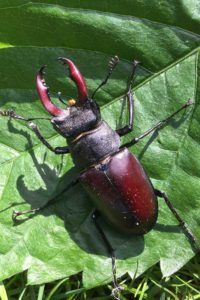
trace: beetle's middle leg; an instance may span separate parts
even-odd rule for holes
[[[100,215],[99,211],[95,210],[92,215],[92,219],[103,241],[105,245],[107,250],[110,255],[112,262],[112,270],[113,278],[114,290],[112,291],[112,295],[115,300],[117,300],[119,299],[117,295],[121,289],[117,282],[116,271],[116,260],[115,251],[111,245],[104,232],[98,222],[99,221],[97,221]]]
[[[173,205],[165,193],[159,190],[155,189],[154,188],[155,193],[158,197],[163,198],[165,202],[168,207],[179,223],[182,229],[185,234],[196,252],[199,253],[200,251],[200,246],[197,241],[196,238],[192,232],[188,227],[185,222],[174,207]]]
[[[5,111],[0,111],[0,116],[4,116],[19,120],[26,122],[29,128],[35,133],[38,138],[48,149],[56,154],[64,154],[69,153],[69,150],[67,146],[63,147],[58,147],[54,148],[52,147],[41,133],[38,127],[35,123],[31,122],[34,120],[40,119],[51,120],[50,118],[25,118],[17,114],[12,110],[9,110]]]
[[[126,147],[130,147],[132,146],[156,130],[161,128],[165,125],[166,125],[169,120],[177,114],[184,109],[185,109],[190,106],[193,105],[193,102],[190,98],[187,102],[176,111],[166,118],[160,121],[154,126],[148,130],[144,132],[144,133],[137,137],[136,137],[129,142],[126,143],[120,146],[120,148]]]
[[[14,222],[20,220],[19,217],[23,215],[32,214],[34,214],[46,208],[50,205],[56,202],[56,199],[62,195],[66,192],[71,188],[75,186],[79,181],[77,178],[76,180],[72,181],[66,188],[53,198],[48,201],[47,203],[42,206],[37,208],[24,211],[15,211],[14,209],[13,213],[12,218]]]

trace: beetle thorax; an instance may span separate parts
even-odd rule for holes
[[[73,137],[73,138],[84,132],[94,129],[98,124],[100,118],[99,115],[97,108],[94,111],[94,108],[89,105],[81,107],[75,106],[68,107],[65,111],[66,111],[66,114],[65,114],[52,118],[51,122],[56,130],[65,137],[68,138]]]
[[[90,166],[98,163],[105,158],[113,154],[119,150],[120,143],[120,139],[118,134],[105,122],[101,121],[98,126],[94,129],[81,134],[77,138],[69,140],[68,146],[75,165],[80,171],[82,171],[90,167]]]

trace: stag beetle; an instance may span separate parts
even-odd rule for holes
[[[139,136],[120,146],[120,137],[132,131],[134,118],[134,98],[131,90],[135,76],[138,62],[134,60],[131,74],[128,83],[128,87],[126,95],[128,106],[128,124],[122,128],[114,130],[102,119],[99,107],[94,98],[96,93],[108,80],[119,61],[116,55],[109,63],[109,69],[106,77],[94,92],[91,98],[88,96],[87,87],[84,79],[79,70],[71,60],[66,58],[58,58],[62,63],[68,66],[71,79],[75,82],[78,90],[78,95],[77,100],[71,99],[67,108],[62,109],[53,104],[50,98],[49,90],[45,83],[44,74],[44,65],[38,72],[36,78],[36,85],[40,100],[46,110],[53,116],[51,122],[56,131],[64,137],[67,141],[68,146],[53,148],[45,139],[40,132],[39,128],[32,122],[34,118],[27,119],[10,110],[6,111],[1,111],[1,116],[7,116],[27,122],[29,127],[33,130],[42,143],[50,150],[57,154],[71,153],[74,163],[80,174],[79,178],[68,186],[65,191],[69,188],[80,182],[92,199],[97,210],[93,215],[93,219],[100,234],[112,258],[113,280],[115,287],[118,287],[116,278],[114,249],[112,247],[97,220],[98,215],[102,214],[108,222],[118,230],[127,234],[136,235],[143,235],[152,229],[156,223],[158,212],[158,208],[157,197],[162,197],[182,227],[185,233],[193,245],[199,250],[195,237],[185,224],[164,192],[155,189],[137,158],[127,149],[131,146],[135,144],[154,131],[162,127],[174,116],[182,110],[193,104],[191,98],[181,107],[172,114]],[[14,212],[14,219],[26,212]],[[42,208],[27,211],[30,212],[36,212]]]

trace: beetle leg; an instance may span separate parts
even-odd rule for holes
[[[67,146],[63,147],[59,147],[53,148],[43,136],[40,131],[38,127],[35,123],[31,122],[34,120],[40,119],[51,120],[50,118],[27,118],[27,119],[17,114],[12,110],[9,110],[5,111],[0,111],[0,116],[8,116],[8,117],[23,121],[27,122],[28,126],[36,135],[43,144],[50,150],[56,154],[62,154],[69,153],[69,150]]]
[[[163,198],[166,204],[175,217],[179,223],[183,231],[193,247],[196,252],[199,253],[200,251],[200,246],[199,246],[195,236],[194,235],[180,215],[178,214],[177,210],[176,210],[171,202],[164,192],[160,191],[161,190],[154,189],[156,195],[159,197]]]
[[[160,121],[154,126],[142,134],[138,137],[136,137],[132,140],[131,141],[124,144],[120,146],[120,148],[133,146],[135,144],[145,137],[150,134],[156,130],[161,128],[165,125],[166,125],[169,120],[182,110],[194,104],[194,103],[190,98],[187,102],[176,111],[166,118]]]
[[[128,125],[126,125],[122,128],[117,129],[116,131],[119,135],[120,136],[126,135],[127,134],[132,131],[133,127],[134,115],[134,98],[133,94],[131,90],[130,89],[127,93],[126,98],[127,98],[128,106],[128,115],[129,113],[128,119],[129,117]]]
[[[12,216],[13,221],[20,221],[20,219],[18,219],[19,216],[29,214],[35,214],[40,211],[46,208],[57,201],[57,198],[64,194],[66,192],[71,188],[75,186],[79,181],[77,178],[76,180],[72,181],[65,189],[53,198],[48,201],[47,203],[42,206],[38,208],[28,210],[24,211],[15,211],[14,209]]]
[[[128,125],[126,125],[122,128],[116,130],[117,133],[121,136],[125,135],[132,131],[133,127],[134,117],[134,95],[131,89],[133,84],[136,72],[139,62],[135,60],[133,62],[133,67],[128,83],[128,90],[126,94],[126,98],[128,103]]]
[[[112,57],[108,64],[108,72],[105,79],[103,80],[93,93],[92,96],[92,98],[93,100],[96,93],[102,86],[106,84],[112,73],[117,64],[118,64],[119,60],[118,56],[114,56],[113,59]]]
[[[56,154],[64,154],[69,153],[69,151],[68,146],[63,147],[59,147],[53,148],[47,141],[43,136],[40,131],[37,125],[31,121],[28,122],[28,127],[34,132],[39,139],[48,149]]]
[[[99,211],[95,210],[92,215],[92,219],[102,239],[103,240],[107,250],[111,257],[112,263],[112,268],[113,280],[114,288],[112,292],[112,294],[113,298],[117,300],[119,299],[117,296],[119,292],[121,289],[117,282],[116,271],[116,260],[115,251],[112,247],[104,232],[99,224],[97,220],[100,215]]]

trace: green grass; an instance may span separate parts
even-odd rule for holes
[[[195,300],[200,299],[200,255],[197,255],[183,267],[180,271],[169,277],[163,279],[158,264],[152,267],[141,276],[135,280],[131,280],[128,276],[124,277],[120,282],[121,286],[123,287],[123,291],[120,296],[120,300],[133,299],[143,300],[144,299],[160,299],[165,300],[174,299],[178,300],[182,299],[187,300]],[[112,299],[110,295],[113,287],[110,285],[100,287],[90,290],[86,290],[82,287],[81,274],[58,281],[39,286],[26,286],[26,272],[19,274],[5,281],[0,287],[0,291],[1,299],[4,300],[8,299],[11,300],[56,300],[64,299],[73,300],[103,300]]]

